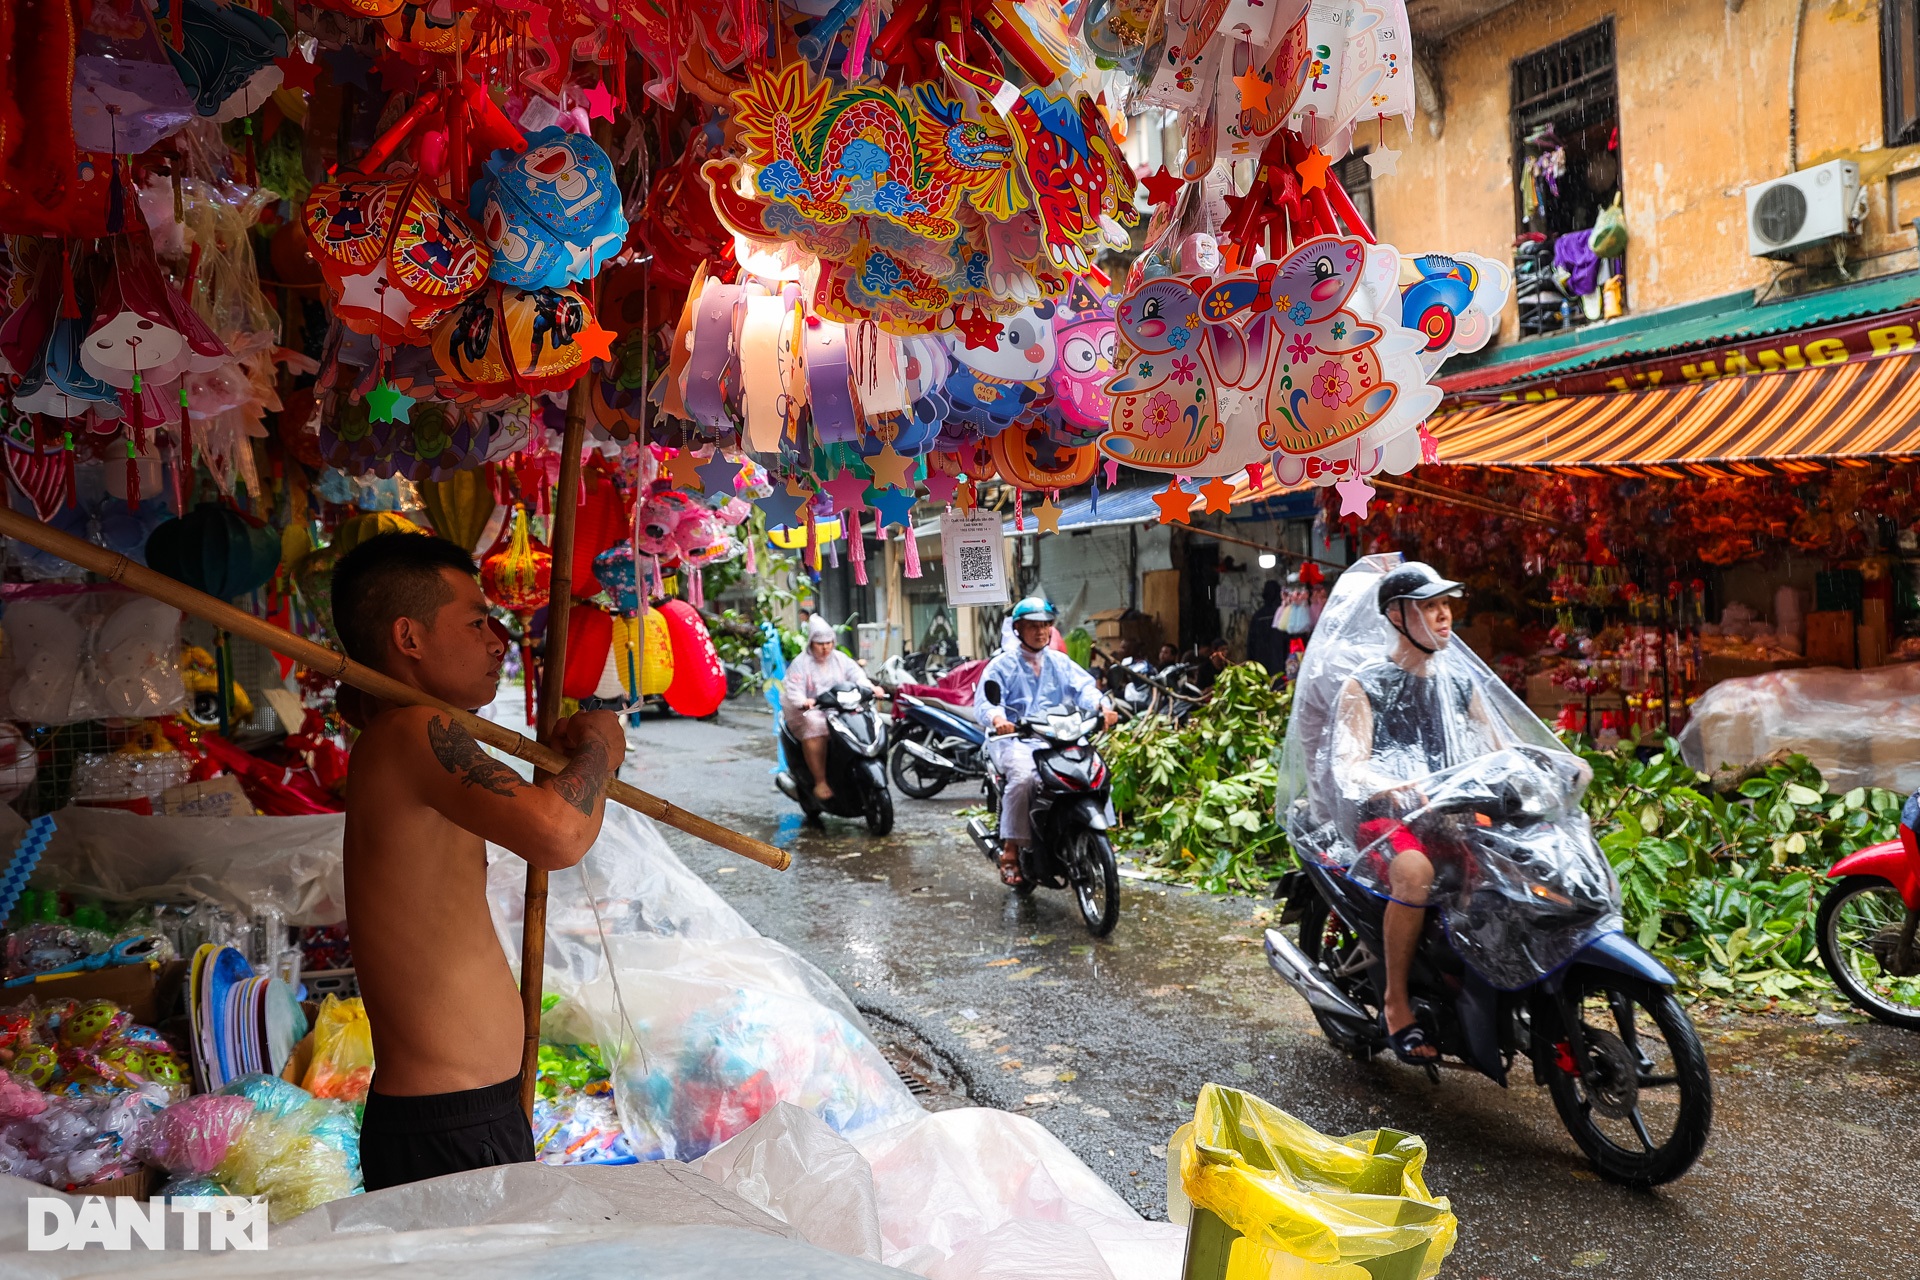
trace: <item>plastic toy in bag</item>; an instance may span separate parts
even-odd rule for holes
[[[52,1096],[39,1113],[0,1122],[0,1172],[55,1187],[75,1189],[140,1169],[157,1109],[143,1093],[124,1092],[111,1095],[78,1097]]]
[[[253,1104],[246,1098],[226,1095],[196,1095],[164,1109],[156,1123],[148,1158],[178,1178],[203,1178],[223,1162],[232,1143],[254,1116]]]
[[[322,1003],[315,1017],[313,1057],[303,1081],[305,1088],[317,1098],[338,1099],[349,1102],[363,1102],[370,1087],[374,1064],[370,1024],[361,998],[342,999],[329,994]]]
[[[1334,1138],[1320,1133],[1293,1116],[1247,1093],[1209,1083],[1200,1092],[1194,1121],[1175,1136],[1181,1198],[1191,1203],[1187,1275],[1247,1280],[1276,1274],[1307,1280],[1339,1280],[1364,1274],[1378,1280],[1424,1280],[1437,1274],[1457,1235],[1457,1222],[1446,1199],[1430,1195],[1421,1176],[1427,1149],[1419,1137],[1386,1128]]]
[[[342,1149],[349,1141],[341,1131],[343,1115],[350,1130],[351,1112],[340,1103],[318,1103],[303,1089],[275,1077],[254,1073],[229,1083],[223,1094],[251,1100],[256,1111],[233,1140],[213,1175],[234,1194],[267,1197],[270,1222],[281,1222],[317,1206],[355,1193],[358,1180],[357,1130],[353,1130],[351,1153]]]

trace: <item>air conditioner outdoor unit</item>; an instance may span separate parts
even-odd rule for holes
[[[1805,169],[1782,178],[1752,186],[1746,190],[1750,255],[1758,257],[1779,257],[1856,232],[1865,214],[1865,193],[1861,186],[1857,164],[1839,159]]]

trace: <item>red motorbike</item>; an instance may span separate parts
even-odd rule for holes
[[[1838,861],[1827,874],[1835,883],[1824,898],[1817,917],[1817,939],[1822,959],[1832,979],[1854,1004],[1873,1017],[1894,1026],[1920,1030],[1920,882],[1920,839],[1915,836],[1920,822],[1920,790],[1904,804],[1897,839],[1866,847]]]

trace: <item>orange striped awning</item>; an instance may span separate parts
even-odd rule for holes
[[[1691,385],[1478,406],[1431,420],[1442,464],[1518,468],[1554,468],[1580,475],[1628,470],[1667,474],[1758,474],[1819,469],[1824,463],[1880,457],[1920,455],[1920,353],[1797,371],[1756,374]]]

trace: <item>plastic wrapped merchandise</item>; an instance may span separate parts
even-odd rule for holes
[[[781,1102],[747,1129],[693,1163],[695,1171],[801,1231],[809,1242],[839,1253],[881,1261],[882,1241],[872,1170],[857,1150],[811,1114]]]
[[[1595,938],[1620,927],[1617,883],[1578,804],[1591,772],[1449,628],[1427,620],[1421,604],[1396,596],[1382,613],[1382,586],[1438,598],[1454,587],[1424,566],[1398,564],[1393,557],[1369,557],[1342,574],[1301,664],[1289,730],[1280,752],[1278,815],[1300,856],[1318,859],[1379,896],[1441,911],[1453,948],[1496,988],[1521,988],[1552,972]],[[1422,855],[1432,868],[1430,888],[1416,898],[1393,886],[1396,858]]]
[[[374,1063],[370,1024],[361,998],[342,999],[330,994],[325,997],[315,1015],[313,1057],[302,1084],[317,1098],[330,1098],[350,1102],[364,1102],[371,1083]]]
[[[49,1186],[65,1188],[83,1187],[139,1170],[158,1108],[143,1092],[123,1092],[109,1095],[48,1097],[46,1107],[35,1115],[0,1121],[0,1172]]]
[[[1679,739],[1684,757],[1695,769],[1708,772],[1764,760],[1780,751],[1804,754],[1836,794],[1864,786],[1877,786],[1905,795],[1920,787],[1920,663],[1855,670],[1825,667],[1782,671],[1721,681],[1696,700]]]
[[[1456,1241],[1457,1222],[1446,1199],[1430,1195],[1421,1175],[1427,1151],[1420,1137],[1382,1128],[1333,1139],[1250,1094],[1208,1083],[1199,1094],[1194,1122],[1176,1135],[1182,1191],[1195,1212],[1189,1225],[1189,1275],[1210,1274],[1190,1266],[1195,1257],[1227,1255],[1224,1274],[1233,1280],[1280,1274],[1297,1280],[1342,1280],[1363,1275],[1382,1280],[1424,1280],[1435,1275]]]
[[[223,1162],[232,1143],[254,1114],[252,1103],[244,1097],[220,1095],[196,1095],[166,1108],[155,1122],[148,1158],[176,1178],[203,1178]]]
[[[175,608],[118,587],[35,587],[9,604],[3,626],[7,639],[6,676],[8,709],[12,719],[55,725],[108,717],[153,717],[170,715],[186,704],[178,656],[181,613]]]
[[[349,1109],[338,1103],[317,1103],[305,1090],[270,1075],[250,1074],[228,1084],[222,1094],[249,1100],[255,1111],[212,1174],[236,1195],[261,1195],[268,1199],[270,1221],[279,1223],[323,1204],[355,1193],[358,1176],[358,1135]]]

